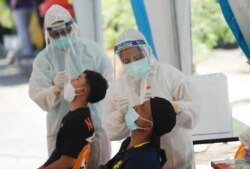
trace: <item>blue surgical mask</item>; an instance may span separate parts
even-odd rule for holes
[[[68,49],[72,44],[74,40],[74,36],[70,35],[66,36],[60,36],[60,38],[58,39],[52,39],[52,44],[55,46],[60,49]]]
[[[144,77],[149,73],[150,67],[148,63],[146,58],[142,58],[144,59],[141,59],[137,61],[135,61],[131,63],[125,64],[125,71],[131,76],[137,79],[140,79]]]
[[[128,128],[128,129],[132,131],[138,129],[144,129],[144,128],[137,126],[135,122],[140,118],[140,120],[143,120],[149,122],[153,124],[153,122],[144,118],[140,117],[136,111],[134,109],[130,107],[126,113],[125,116],[125,121]]]

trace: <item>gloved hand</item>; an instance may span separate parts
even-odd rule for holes
[[[118,100],[115,100],[115,102],[116,110],[117,110],[123,113],[124,115],[127,111],[129,106],[129,102],[130,103],[128,99],[122,99]]]
[[[125,114],[120,112],[119,113],[116,119],[115,119],[117,124],[119,124],[119,125],[124,123],[125,121]]]
[[[247,129],[247,130],[242,133],[239,137],[239,139],[241,142],[243,144],[248,147],[250,146],[250,128]]]
[[[127,111],[129,107],[129,103],[128,99],[122,99],[118,100],[115,100],[116,111],[117,109],[119,112],[119,114],[118,114],[116,119],[118,124],[121,124],[125,122],[125,114]]]
[[[56,87],[58,87],[61,91],[63,89],[65,82],[69,80],[69,77],[67,73],[68,72],[62,71],[60,72],[59,72],[55,75],[54,79],[54,83]]]
[[[174,109],[175,112],[178,113],[181,111],[179,106],[178,106],[177,102],[173,102],[172,105]]]

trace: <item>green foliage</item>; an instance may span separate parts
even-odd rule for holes
[[[229,44],[231,43],[235,43],[235,39],[228,26],[225,20],[221,11],[221,9],[217,0],[192,0],[191,6],[192,28],[193,50],[194,61],[198,61],[208,56],[212,49],[216,46],[219,39],[223,39],[224,42]]]
[[[103,8],[104,28],[104,34],[105,48],[109,48],[107,49],[113,48],[116,41],[119,35],[125,30],[129,28],[136,28],[136,26],[133,12],[131,6],[130,1],[128,0],[103,0]]]
[[[208,56],[214,47],[216,47],[219,39],[221,39],[226,43],[235,43],[235,39],[226,23],[217,0],[191,0],[192,34],[192,41],[193,49],[194,63]],[[129,28],[136,28],[135,20],[134,17],[130,2],[130,0],[103,0],[103,8],[104,28],[104,32],[105,48],[113,48],[116,41],[119,35],[125,30]]]
[[[11,11],[9,7],[7,6],[6,1],[7,0],[0,0],[0,24],[4,27],[9,28],[13,28],[14,25],[12,19],[11,15]]]

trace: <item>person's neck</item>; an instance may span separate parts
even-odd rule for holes
[[[86,98],[76,96],[76,97],[70,104],[70,108],[71,112],[76,110],[77,109],[87,107],[87,102]]]
[[[131,139],[129,144],[127,148],[130,148],[138,145],[149,141],[151,140],[151,136],[150,133],[147,133],[142,131],[136,130],[137,131],[132,131],[131,134]]]

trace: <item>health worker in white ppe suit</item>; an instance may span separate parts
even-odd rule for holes
[[[151,97],[160,97],[170,101],[174,109],[177,114],[176,125],[170,133],[166,134],[161,137],[161,148],[164,149],[167,157],[167,161],[162,169],[195,169],[193,146],[191,131],[197,123],[200,109],[200,100],[199,93],[191,83],[186,78],[184,74],[172,66],[160,63],[155,60],[150,47],[147,43],[145,37],[138,31],[131,29],[124,32],[118,39],[114,49],[117,56],[115,58],[116,74],[117,78],[113,82],[109,88],[105,99],[106,109],[104,113],[103,124],[102,124],[110,140],[119,140],[128,136],[130,132],[124,120],[124,116],[128,112],[128,108],[141,103]],[[119,65],[123,68],[119,69]]]
[[[45,16],[44,29],[45,27],[46,48],[40,52],[34,61],[33,66],[33,71],[31,75],[30,82],[29,94],[32,100],[38,104],[44,111],[47,111],[47,139],[49,156],[55,147],[56,137],[62,119],[69,110],[69,104],[72,100],[71,94],[67,93],[64,93],[64,87],[69,85],[70,79],[78,77],[84,70],[92,70],[101,73],[109,82],[113,76],[113,70],[111,62],[105,54],[102,48],[94,42],[80,39],[78,27],[66,9],[58,5],[54,5],[50,7]],[[98,164],[104,164],[110,157],[110,143],[109,143],[105,132],[101,125],[101,115],[103,111],[103,102],[99,102],[95,104],[89,104],[91,115],[95,129],[95,140],[91,153],[90,168],[97,168]]]

